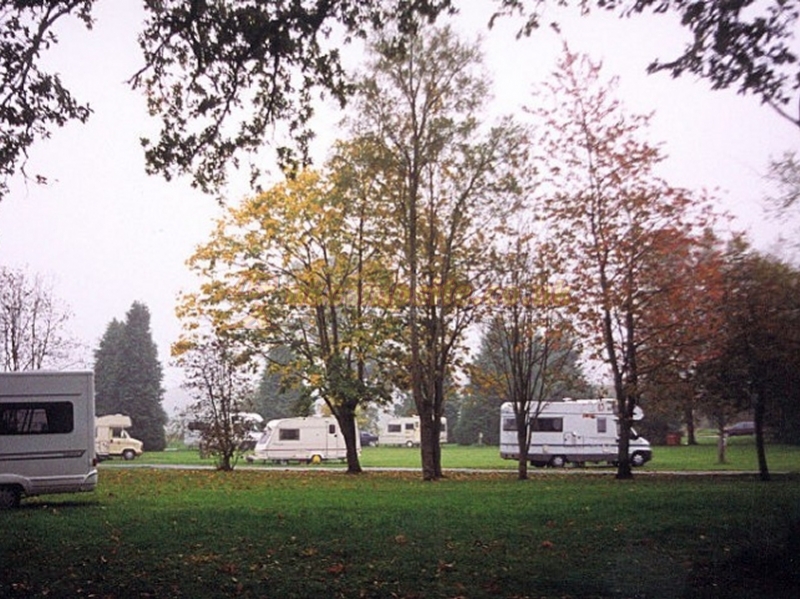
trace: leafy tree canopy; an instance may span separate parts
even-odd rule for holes
[[[413,30],[420,17],[431,19],[450,7],[451,0],[392,0],[378,3],[371,0],[325,0],[312,3],[295,0],[242,0],[235,2],[220,0],[151,0],[146,3],[150,15],[140,39],[146,66],[131,79],[132,85],[145,91],[151,113],[160,117],[162,126],[158,141],[143,139],[149,173],[159,173],[169,179],[178,174],[192,173],[194,185],[207,192],[223,184],[228,163],[238,165],[240,152],[254,152],[265,146],[275,122],[284,122],[297,146],[277,148],[282,165],[294,168],[307,161],[308,144],[313,135],[307,124],[313,113],[311,102],[314,89],[343,103],[352,90],[341,63],[340,45],[393,25],[400,34]],[[258,178],[258,169],[252,166],[253,181]]]
[[[656,59],[649,66],[649,72],[666,71],[676,78],[687,73],[707,80],[713,89],[734,89],[740,93],[756,96],[776,110],[793,124],[800,127],[800,107],[798,103],[800,88],[800,70],[796,35],[800,4],[797,0],[707,0],[576,0],[576,4],[586,13],[595,5],[600,9],[617,10],[627,16],[648,12],[679,15],[681,25],[690,31],[692,37],[677,57],[664,60]],[[496,0],[500,7],[493,19],[501,15],[522,14],[527,18],[520,33],[529,34],[541,25],[544,14],[542,6],[551,4],[540,0]],[[568,0],[559,0],[558,4],[568,5]]]
[[[90,28],[92,23],[90,15],[94,0],[0,0],[0,111],[0,200],[8,191],[7,180],[19,170],[25,174],[25,166],[28,150],[36,141],[50,137],[52,128],[76,119],[84,123],[91,112],[88,105],[79,103],[63,85],[58,74],[42,70],[40,63],[41,55],[58,42],[54,29],[56,23],[66,17],[76,16]],[[44,182],[44,177],[40,175],[35,178]]]

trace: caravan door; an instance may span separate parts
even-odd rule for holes
[[[341,459],[346,457],[346,447],[343,436],[339,429],[338,422],[332,418],[327,420],[325,439],[325,454],[324,459]]]

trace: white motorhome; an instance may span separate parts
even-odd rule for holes
[[[416,415],[408,417],[393,417],[383,423],[379,430],[378,441],[378,445],[415,447],[420,445],[420,417]],[[447,421],[445,417],[441,417],[440,439],[440,443],[447,443]]]
[[[143,442],[130,436],[127,430],[133,425],[130,416],[119,414],[112,414],[98,417],[95,421],[95,449],[98,459],[107,459],[113,456],[120,456],[127,460],[131,460],[143,453]]]
[[[256,444],[254,454],[247,456],[248,461],[259,460],[277,462],[299,461],[309,463],[318,463],[329,460],[345,460],[347,455],[345,440],[335,417],[298,417],[270,420],[264,433]],[[361,448],[359,434],[356,429],[356,442],[359,453]]]
[[[36,372],[0,373],[0,508],[16,507],[22,497],[44,494],[91,491],[96,487],[98,477],[94,446],[94,381],[92,372]]]
[[[615,463],[618,458],[618,441],[619,433],[616,412],[616,400],[611,398],[589,399],[556,401],[544,403],[538,413],[530,412],[532,431],[528,454],[531,465],[561,467],[569,463],[581,465],[590,462],[600,462]],[[512,403],[504,403],[501,407],[500,454],[503,459],[519,459],[519,450],[517,435],[517,427]],[[632,431],[629,450],[631,465],[640,467],[652,458],[652,450],[649,442]],[[638,406],[634,413],[634,420],[641,420],[643,413]]]

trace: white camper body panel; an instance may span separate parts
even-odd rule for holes
[[[99,459],[104,459],[114,456],[121,456],[130,461],[143,453],[143,442],[130,436],[126,429],[132,427],[132,422],[129,416],[121,414],[111,414],[95,418],[95,450]]]
[[[380,428],[378,438],[378,445],[415,447],[420,445],[421,440],[420,433],[420,417],[416,415],[407,417],[393,417],[386,421]],[[441,417],[440,439],[440,443],[447,443],[447,418]]]
[[[256,444],[251,460],[258,460],[278,462],[299,461],[311,463],[332,460],[346,460],[347,452],[344,436],[335,417],[327,417],[298,417],[272,420],[268,422],[264,433]],[[356,442],[360,452],[360,443],[358,431],[356,429]]]
[[[91,491],[96,487],[98,474],[96,467],[94,436],[94,389],[93,372],[36,372],[0,373],[0,503],[5,503],[6,507],[16,504],[21,496],[67,492]]]
[[[618,425],[616,413],[616,400],[608,398],[546,402],[541,408],[538,415],[532,412],[531,419],[536,416],[536,427],[532,432],[527,456],[531,464],[538,466],[562,466],[568,463],[604,462],[613,463],[618,460]],[[516,423],[512,403],[504,403],[501,407],[500,454],[503,459],[519,459]],[[652,448],[646,439],[634,436],[630,441],[629,454],[633,466],[641,466],[652,458]],[[633,419],[640,420],[643,416],[643,412],[637,407]]]

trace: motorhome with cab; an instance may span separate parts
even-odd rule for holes
[[[309,463],[317,463],[330,460],[345,460],[347,456],[345,440],[335,417],[299,417],[279,419],[269,421],[265,431],[257,443],[253,454],[246,457],[250,462],[255,460],[279,462],[299,461]],[[356,442],[359,453],[361,448],[358,430],[356,430]]]
[[[22,498],[43,494],[91,491],[96,487],[98,475],[96,464],[94,441],[94,381],[92,372],[34,372],[0,373],[0,508],[16,507]]]
[[[114,456],[122,457],[126,460],[132,460],[143,453],[143,442],[130,436],[127,430],[133,425],[130,416],[119,414],[112,414],[98,417],[95,422],[96,430],[95,442],[98,459],[108,459]]]
[[[611,398],[554,401],[542,404],[538,412],[531,410],[529,414],[532,431],[528,453],[531,465],[541,467],[547,466],[562,467],[570,463],[582,465],[588,462],[614,464],[618,459],[618,448],[619,430],[616,412],[616,400]],[[500,454],[503,459],[519,459],[519,450],[517,435],[517,426],[512,403],[506,402],[501,407]],[[632,430],[629,451],[631,465],[640,467],[653,458],[650,443]],[[637,407],[634,413],[634,420],[641,420],[645,414]]]
[[[382,424],[379,431],[378,441],[378,445],[415,447],[420,445],[420,417],[416,415],[408,417],[393,417]],[[447,443],[447,421],[445,417],[441,417],[440,439],[440,443]]]

